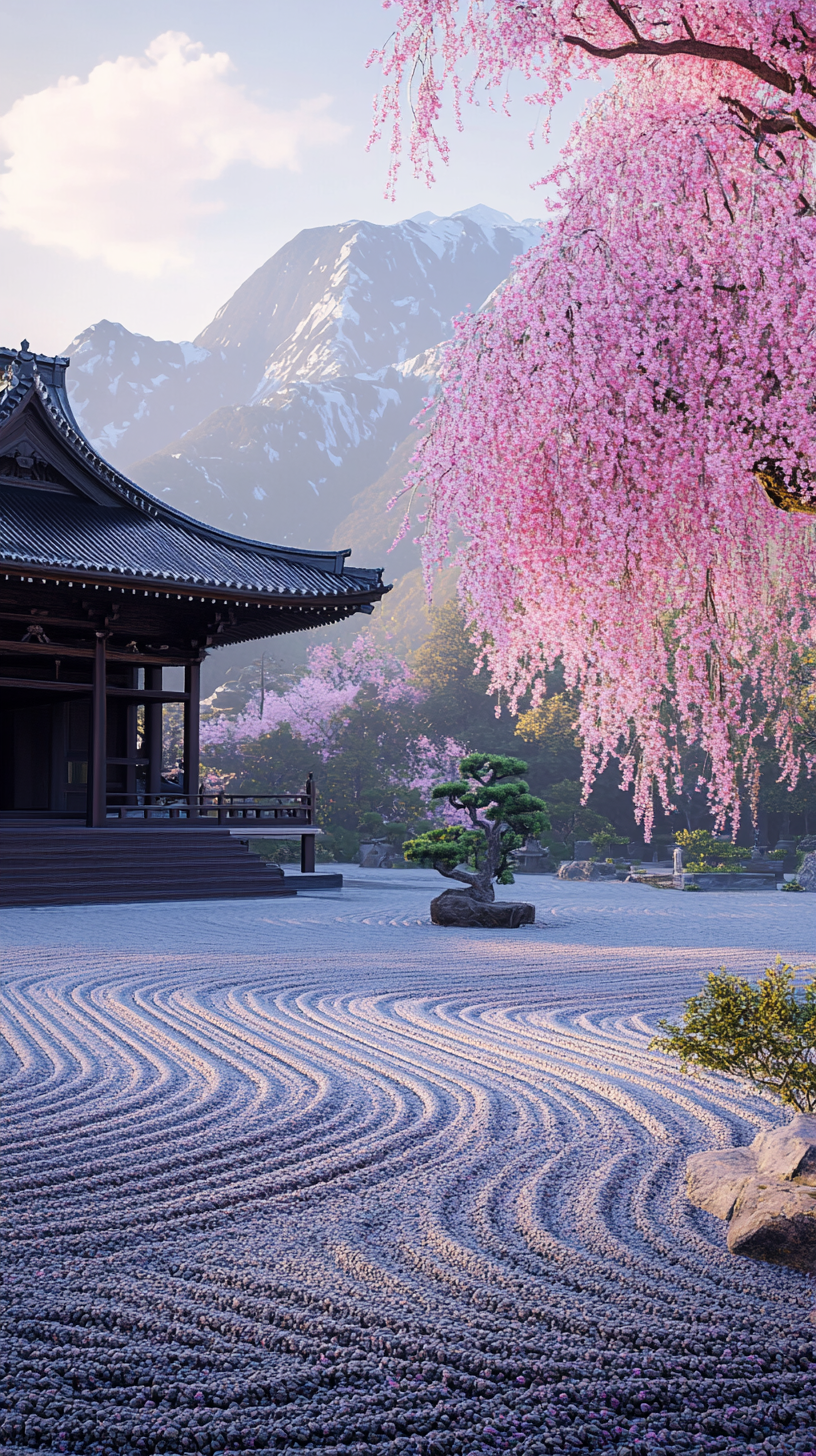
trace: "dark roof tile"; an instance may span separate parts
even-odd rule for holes
[[[376,602],[386,590],[380,570],[344,566],[348,552],[310,552],[256,542],[216,529],[184,515],[142,490],[99,457],[74,421],[63,382],[68,359],[0,349],[0,368],[5,367],[6,388],[0,390],[0,456],[4,454],[2,441],[25,411],[32,409],[60,448],[80,489],[62,492],[27,482],[17,471],[16,483],[0,475],[0,564],[112,576],[147,583],[160,583],[247,593],[252,596]],[[89,481],[89,494],[81,492],[83,475]]]

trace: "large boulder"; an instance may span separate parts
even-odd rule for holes
[[[803,863],[798,873],[797,877],[798,881],[802,888],[808,891],[816,891],[816,852],[810,852],[805,855]]]
[[[587,860],[575,860],[570,862],[564,862],[559,866],[557,877],[565,880],[596,881],[602,879],[615,879],[617,870],[613,864],[607,864],[603,861]]]
[[[431,920],[435,925],[468,928],[514,928],[535,922],[535,906],[525,903],[497,901],[488,902],[477,900],[465,890],[448,889],[431,901]]]
[[[739,1195],[747,1182],[756,1175],[756,1158],[751,1148],[712,1149],[691,1155],[687,1161],[686,1172],[687,1196],[691,1202],[725,1221],[729,1219]]]
[[[728,1247],[734,1253],[808,1271],[816,1271],[816,1115],[797,1114],[786,1126],[757,1134],[749,1148],[716,1149],[692,1155],[687,1162],[687,1193],[691,1202],[720,1218],[729,1220]]]
[[[800,1183],[816,1185],[816,1115],[797,1114],[787,1126],[767,1132],[761,1132],[752,1140],[751,1149],[755,1156],[757,1174],[784,1180],[795,1180]]]
[[[750,1180],[745,1184],[735,1204],[728,1231],[727,1243],[730,1252],[809,1272],[816,1272],[816,1187],[796,1184],[783,1180],[759,1177]]]

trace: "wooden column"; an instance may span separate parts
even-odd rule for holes
[[[188,695],[184,705],[184,745],[183,749],[184,791],[190,801],[192,816],[197,812],[197,799],[199,784],[199,770],[200,748],[199,738],[200,726],[200,662],[194,662],[185,667],[185,693]]]
[[[162,703],[148,700],[145,706],[145,719],[148,765],[146,789],[149,803],[155,803],[155,797],[161,793],[162,759]],[[162,690],[162,667],[150,667],[145,669],[145,688],[152,690]]]
[[[137,775],[137,768],[134,761],[137,757],[138,709],[136,701],[126,705],[126,751],[125,755],[129,762],[126,767],[125,780],[125,788],[127,803],[130,807],[136,803]],[[139,672],[138,668],[132,668],[130,674],[130,686],[134,689],[138,689],[138,680]]]
[[[303,834],[301,838],[301,873],[315,873],[315,852],[316,838],[314,834]],[[313,825],[316,821],[316,791],[313,777],[310,773],[307,779],[305,788],[308,799],[308,822]]]
[[[89,777],[87,807],[87,822],[90,827],[99,827],[105,823],[106,815],[107,769],[107,717],[106,648],[107,632],[96,632],[93,677],[89,756]]]

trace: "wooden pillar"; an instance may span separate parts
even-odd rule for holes
[[[316,838],[314,834],[303,834],[301,838],[301,873],[315,873],[315,856]],[[316,788],[313,775],[309,774],[306,781],[305,789],[306,797],[307,822],[311,825],[316,824]]]
[[[185,693],[188,695],[184,705],[184,740],[183,755],[184,777],[184,791],[190,803],[191,817],[197,813],[198,803],[200,745],[199,741],[200,723],[200,662],[189,663],[185,670]]]
[[[125,755],[129,762],[126,767],[125,782],[126,803],[130,806],[136,805],[137,769],[135,761],[137,756],[138,718],[138,707],[135,701],[127,704],[125,711],[126,719],[126,750]],[[139,671],[137,667],[130,670],[130,687],[138,690],[138,681]]]
[[[89,772],[87,822],[90,827],[99,827],[105,823],[106,815],[107,769],[107,733],[106,648],[107,632],[96,632],[90,733]]]
[[[162,703],[148,700],[145,706],[145,722],[148,764],[146,789],[149,803],[155,803],[155,799],[161,792],[162,760]],[[145,669],[145,688],[153,690],[162,690],[162,667],[150,667]]]

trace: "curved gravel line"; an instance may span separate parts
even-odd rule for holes
[[[699,984],[700,953],[555,947],[533,926],[523,939],[485,932],[443,937],[394,898],[367,913],[307,904],[273,921],[290,939],[277,953],[170,953],[16,948],[0,996],[4,1035],[6,1409],[0,1413],[0,1437],[8,1448],[97,1453],[284,1451],[474,1452],[816,1451],[813,1282],[801,1274],[729,1257],[722,1225],[686,1202],[682,1174],[690,1150],[741,1143],[782,1118],[770,1103],[727,1078],[688,1079],[646,1047],[656,1020]],[[353,966],[294,939],[332,925],[357,947]]]

